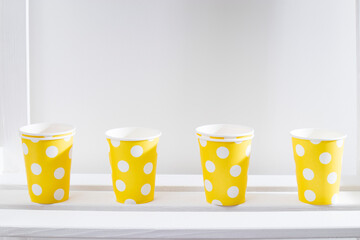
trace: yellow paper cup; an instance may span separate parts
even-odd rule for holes
[[[300,201],[305,203],[317,205],[328,205],[336,203],[338,196],[340,184],[341,170],[344,142],[346,135],[332,130],[316,129],[312,129],[299,129],[291,131],[293,149],[296,167],[296,173],[298,188],[298,196]]]
[[[73,136],[75,133],[75,129],[73,126],[64,124],[40,123],[25,126],[20,128],[21,137],[27,177],[28,187],[30,198],[32,202],[43,204],[51,204],[65,201],[69,198],[70,176],[72,154]]]
[[[134,127],[130,127],[128,128],[120,128],[108,130],[106,133],[107,140],[109,145],[109,156],[112,173],[112,177],[113,187],[117,202],[128,204],[140,204],[149,202],[154,199],[155,180],[157,160],[157,146],[161,132],[155,129]]]
[[[254,129],[249,127],[238,125],[218,124],[201,126],[196,129],[199,143],[205,193],[207,202],[216,205],[222,205],[226,206],[237,205],[245,202],[245,196],[247,185],[248,169],[251,150],[251,142],[254,135]]]

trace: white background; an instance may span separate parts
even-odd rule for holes
[[[197,141],[195,137],[194,128],[200,125],[211,123],[230,123],[250,125],[255,128],[255,138],[253,143],[250,170],[250,174],[295,174],[289,132],[293,128],[318,127],[339,129],[347,133],[343,170],[347,174],[355,174],[357,124],[356,41],[355,1],[301,0],[245,0],[241,1],[201,0],[127,0],[30,0],[30,86],[31,122],[63,122],[76,124],[78,130],[75,138],[73,173],[110,173],[104,131],[110,128],[129,126],[141,126],[159,128],[163,133],[159,147],[158,173],[201,173]]]

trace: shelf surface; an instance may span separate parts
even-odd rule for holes
[[[360,237],[360,211],[298,212],[218,212],[146,212],[92,211],[62,211],[40,210],[0,210],[0,236],[17,237],[35,237],[108,238],[143,239],[149,238],[164,239],[178,238],[182,239],[211,238],[219,239],[232,238],[268,238],[309,238],[326,237],[330,238],[341,237]]]
[[[246,203],[231,207],[216,206],[209,204],[205,201],[205,195],[201,186],[201,176],[162,176],[158,182],[154,201],[146,204],[134,205],[124,205],[116,202],[114,194],[107,180],[102,181],[96,180],[97,184],[91,185],[91,181],[95,181],[94,176],[86,183],[76,180],[72,187],[69,200],[62,203],[47,205],[36,204],[31,202],[25,185],[2,179],[0,186],[0,237],[21,237],[96,238],[123,238],[127,239],[160,238],[170,239],[175,238],[185,239],[208,238],[222,239],[227,238],[288,238],[343,237],[360,237],[360,191],[341,191],[338,204],[330,206],[315,206],[302,203],[298,200],[296,191],[284,191],[292,186],[285,185],[277,186],[272,191],[270,187],[259,188],[254,182],[247,193]]]
[[[360,211],[360,192],[341,192],[339,196],[339,201],[336,205],[322,206],[318,206],[301,203],[298,199],[296,192],[248,192],[246,198],[246,202],[240,205],[234,206],[218,206],[212,205],[206,202],[204,192],[164,191],[160,191],[156,192],[154,201],[145,204],[131,205],[127,205],[116,202],[114,193],[111,191],[71,191],[69,200],[62,203],[44,205],[32,203],[28,195],[27,190],[0,190],[0,209],[33,210],[55,210],[78,211],[102,211],[135,212],[140,211],[169,212],[266,212],[277,211],[277,212],[288,211]]]

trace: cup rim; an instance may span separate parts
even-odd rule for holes
[[[343,133],[336,130],[325,129],[319,128],[302,128],[300,129],[295,129],[291,131],[290,130],[290,135],[295,138],[300,139],[308,140],[329,141],[334,141],[344,139],[348,136],[347,135]]]
[[[197,137],[201,140],[203,140],[213,142],[229,142],[240,143],[244,141],[252,140],[254,137],[254,135],[249,135],[248,137],[242,138],[238,139],[240,138],[231,138],[217,139],[211,138],[207,136],[198,136],[197,134]]]
[[[22,135],[21,136],[22,139],[27,139],[32,140],[41,141],[56,140],[63,139],[67,138],[72,137],[75,135],[75,132],[71,133],[73,134],[64,135],[56,137],[50,137],[38,138],[34,136],[32,137],[30,137]]]
[[[30,136],[34,136],[51,137],[55,135],[60,135],[69,134],[75,132],[76,128],[73,125],[61,123],[36,123],[34,124],[25,125],[19,129],[20,134]],[[53,128],[54,130],[50,129]]]
[[[116,128],[110,129],[105,132],[105,134],[108,139],[120,141],[136,141],[149,140],[160,137],[161,135],[161,131],[157,129],[152,128],[140,127],[123,127],[121,128]],[[138,132],[133,132],[136,131]],[[132,134],[133,136],[130,135]]]
[[[233,138],[251,135],[254,135],[254,128],[243,125],[229,124],[207,124],[209,125],[204,125],[196,128],[195,131],[202,136],[214,137]]]

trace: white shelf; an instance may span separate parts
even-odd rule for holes
[[[0,180],[0,237],[23,237],[116,238],[181,238],[185,239],[204,238],[275,238],[340,237],[360,237],[360,191],[341,191],[339,204],[332,206],[314,206],[301,203],[297,198],[296,192],[283,191],[292,186],[290,182],[274,188],[282,191],[271,190],[270,186],[262,188],[267,191],[259,192],[260,187],[253,181],[247,194],[247,203],[232,207],[224,207],[214,206],[207,203],[201,186],[201,176],[159,176],[154,202],[140,205],[123,205],[116,202],[114,195],[108,182],[109,175],[93,176],[85,181],[90,175],[75,175],[72,181],[73,185],[69,200],[63,203],[48,205],[43,205],[31,203],[25,185],[16,184],[3,176]]]
[[[360,192],[343,192],[339,195],[340,200],[338,204],[330,206],[318,206],[306,204],[299,201],[296,192],[248,192],[246,198],[247,201],[243,204],[235,206],[217,206],[209,204],[205,201],[205,196],[204,192],[164,191],[158,191],[155,195],[155,200],[147,204],[131,205],[126,205],[115,202],[115,194],[111,191],[71,191],[70,198],[68,201],[62,203],[47,205],[35,204],[30,201],[27,190],[0,190],[0,209],[33,210],[54,210],[77,211],[111,211],[126,212],[130,211],[135,212],[142,211],[165,212],[266,212],[275,211],[279,212],[292,211],[360,211]]]
[[[149,238],[161,239],[178,238],[184,239],[205,238],[217,238],[221,239],[228,238],[285,238],[330,237],[360,237],[360,211],[346,212],[341,211],[329,212],[238,212],[227,213],[221,212],[134,212],[90,211],[61,211],[39,210],[0,210],[0,236],[25,237],[48,237],[109,238],[136,238],[140,239]]]

